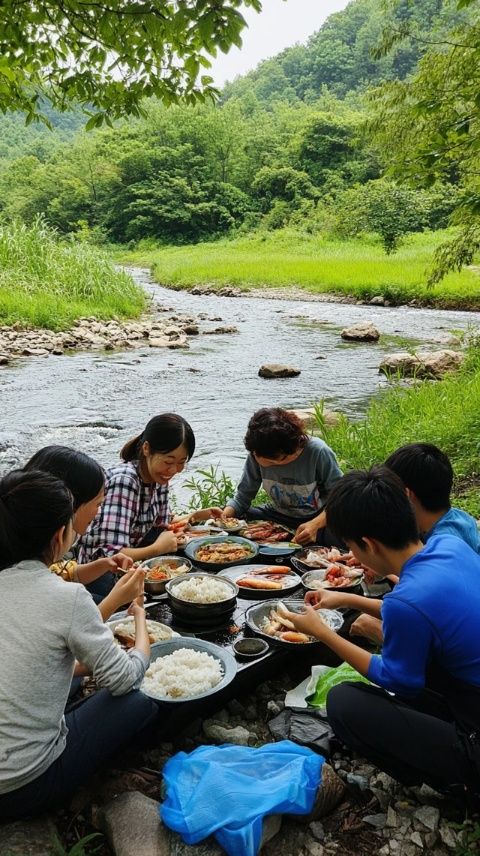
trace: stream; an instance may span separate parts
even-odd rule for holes
[[[142,430],[149,418],[162,411],[180,412],[191,424],[197,437],[197,452],[183,474],[172,483],[173,492],[182,500],[186,497],[182,482],[197,469],[217,464],[236,481],[240,474],[245,456],[242,440],[249,417],[261,406],[309,407],[323,397],[328,407],[356,418],[364,413],[369,400],[387,381],[377,373],[383,354],[404,349],[406,345],[427,344],[442,335],[480,325],[480,313],[401,307],[397,308],[317,302],[307,299],[299,301],[246,297],[195,296],[186,291],[172,291],[152,283],[146,270],[134,269],[133,276],[160,304],[175,313],[204,314],[209,318],[200,322],[201,330],[222,324],[238,326],[237,334],[190,337],[188,351],[146,348],[120,352],[85,352],[68,355],[20,359],[1,371],[0,471],[24,463],[37,448],[53,443],[75,446],[92,455],[104,466],[114,463],[125,440]],[[370,321],[385,335],[378,344],[342,342],[339,332],[344,326]],[[299,378],[268,380],[258,377],[258,368],[264,363],[286,363],[302,369]],[[436,343],[432,348],[449,347]]]

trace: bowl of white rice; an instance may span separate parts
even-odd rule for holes
[[[166,590],[172,611],[179,617],[194,622],[199,621],[203,622],[230,614],[235,608],[236,600],[239,590],[237,585],[228,579],[203,572],[194,572],[177,577],[166,584]]]
[[[234,679],[237,669],[236,661],[230,652],[212,643],[201,639],[180,637],[151,646],[151,663],[145,674],[141,689],[144,693],[155,700],[170,703],[178,703],[206,697],[222,690]]]

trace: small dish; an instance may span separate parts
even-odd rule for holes
[[[269,645],[266,640],[258,638],[244,638],[236,641],[233,645],[233,649],[236,656],[240,659],[250,660],[262,656],[267,653],[269,649]]]

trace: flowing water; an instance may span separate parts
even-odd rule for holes
[[[106,466],[116,461],[123,442],[141,430],[152,415],[167,410],[180,413],[192,424],[197,438],[197,451],[185,474],[177,477],[172,485],[176,494],[183,498],[182,481],[195,469],[217,464],[236,480],[240,474],[245,455],[242,442],[249,416],[261,406],[309,407],[323,397],[330,408],[355,417],[363,414],[370,398],[387,382],[377,372],[383,354],[404,348],[406,339],[421,343],[433,342],[439,335],[480,325],[480,313],[473,313],[401,307],[396,308],[316,302],[239,297],[194,296],[187,292],[167,290],[150,282],[146,271],[134,270],[135,279],[149,291],[159,303],[177,313],[206,314],[210,320],[201,321],[201,328],[212,328],[220,323],[238,326],[238,334],[189,337],[190,350],[143,349],[123,352],[87,352],[55,357],[21,359],[1,371],[0,470],[25,462],[36,449],[51,443],[71,445],[88,452]],[[349,324],[372,321],[387,338],[377,344],[342,342],[338,331]],[[258,377],[258,367],[264,362],[291,364],[301,369],[300,377],[268,381]]]

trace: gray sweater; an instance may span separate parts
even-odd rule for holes
[[[88,667],[99,686],[109,689],[113,695],[123,695],[138,686],[148,665],[145,657],[135,650],[128,654],[115,644],[110,629],[103,623],[99,611],[83,585],[65,582],[51,572],[41,561],[22,561],[0,572],[0,617],[1,639],[0,674],[0,794],[15,790],[40,776],[60,755],[65,747],[67,730],[63,714],[69,691],[76,658]]]
[[[270,497],[271,504],[276,511],[284,515],[303,520],[319,514],[325,504],[327,495],[331,487],[342,475],[334,454],[328,445],[319,438],[310,437],[298,458],[291,463],[260,467],[253,455],[249,453],[235,496],[228,504],[235,509],[237,516],[242,516],[248,509],[261,485]]]

